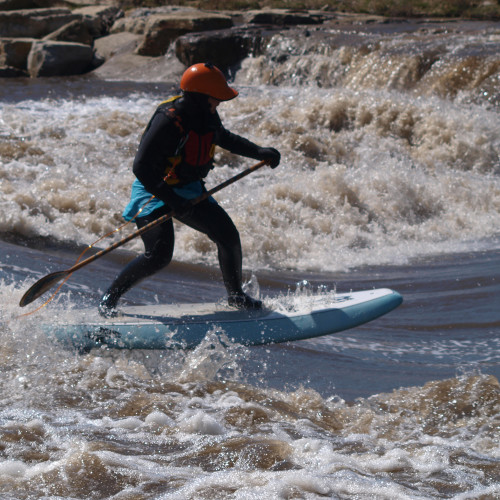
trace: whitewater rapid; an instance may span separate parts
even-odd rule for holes
[[[93,78],[0,82],[0,491],[7,498],[22,500],[68,498],[132,500],[301,498],[454,499],[498,498],[500,470],[499,428],[500,396],[499,320],[500,216],[499,23],[401,23],[316,32],[294,44],[292,29],[273,37],[266,53],[244,60],[233,81],[241,96],[219,107],[224,124],[232,131],[282,151],[282,164],[275,170],[264,168],[222,191],[217,197],[233,218],[242,237],[246,281],[266,303],[277,304],[291,292],[306,306],[310,289],[346,291],[390,287],[404,295],[404,305],[384,317],[356,329],[318,339],[252,349],[231,343],[217,325],[210,326],[202,346],[192,351],[126,352],[98,349],[84,355],[64,348],[48,338],[46,329],[85,305],[93,308],[116,274],[143,247],[137,240],[75,273],[50,304],[36,312],[19,308],[19,299],[29,286],[43,275],[72,266],[82,249],[110,231],[113,235],[97,245],[105,246],[133,229],[129,226],[117,235],[133,178],[131,166],[141,133],[158,103],[176,92],[177,74],[165,83],[158,75],[169,74],[168,58],[156,62],[164,71],[143,75],[143,82],[104,81]],[[175,263],[128,292],[122,302],[136,304],[218,301],[225,297],[212,243],[189,229],[176,224]],[[206,186],[211,187],[253,163],[219,150]]]
[[[251,87],[240,86],[240,97],[219,107],[225,127],[262,145],[277,147],[282,152],[282,163],[276,170],[264,169],[221,192],[217,198],[230,213],[240,231],[245,252],[245,267],[253,269],[342,270],[364,264],[404,263],[420,255],[495,247],[498,243],[500,204],[500,181],[498,177],[500,142],[497,112],[474,104],[464,105],[434,97],[414,100],[408,96],[377,91],[356,92],[344,89]],[[156,105],[174,90],[164,89],[154,94],[135,93],[126,97],[77,95],[76,99],[32,99],[1,103],[2,157],[0,176],[2,190],[0,231],[22,238],[45,238],[65,244],[87,245],[122,224],[121,212],[127,203],[133,178],[131,164],[140,136]],[[178,227],[175,260],[214,264],[216,257],[208,240],[185,227]],[[210,174],[206,186],[212,187],[253,163],[219,150],[216,156],[217,166]],[[141,243],[135,241],[128,247],[139,252]]]

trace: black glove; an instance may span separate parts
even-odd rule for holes
[[[258,154],[258,159],[268,161],[270,165],[273,169],[279,165],[281,157],[280,153],[274,148],[259,148],[257,152]]]

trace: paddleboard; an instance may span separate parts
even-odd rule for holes
[[[196,347],[214,326],[233,342],[249,346],[296,341],[335,333],[367,323],[393,310],[402,303],[401,294],[389,289],[375,289],[344,294],[327,294],[303,296],[287,296],[270,307],[257,311],[243,311],[230,308],[222,303],[182,304],[123,307],[118,318],[101,318],[94,309],[72,310],[69,315],[69,320],[59,320],[45,327],[46,333],[59,342],[83,352],[102,347],[121,349],[190,349]]]

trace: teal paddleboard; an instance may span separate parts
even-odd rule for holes
[[[214,327],[232,342],[250,346],[296,341],[335,333],[367,323],[393,310],[402,303],[401,294],[389,289],[374,289],[343,294],[326,294],[297,297],[287,297],[282,301],[258,311],[243,311],[232,309],[223,304],[212,303],[192,304],[172,304],[123,307],[118,317],[108,319],[100,317],[94,309],[71,311],[70,319],[59,318],[54,324],[46,325],[47,333],[57,341],[82,352],[101,347],[121,349],[188,349],[196,347]]]

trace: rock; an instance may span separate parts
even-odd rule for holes
[[[33,44],[37,40],[30,38],[5,38],[0,40],[0,67],[9,67],[27,71],[27,58]]]
[[[218,30],[199,33],[192,33],[184,35],[178,38],[175,43],[175,52],[177,57],[184,65],[189,66],[193,64],[206,61],[210,61],[218,67],[224,72],[230,67],[236,64],[249,55],[259,55],[262,51],[263,43],[271,37],[272,31],[264,31],[259,28],[242,26],[223,30]]]
[[[86,73],[95,67],[95,62],[93,49],[89,45],[68,42],[50,41],[37,41],[33,45],[29,54],[27,67],[31,77],[76,75]]]
[[[1,67],[0,65],[0,78],[11,78],[24,77],[29,76],[27,72],[19,69],[7,66],[6,66]]]
[[[0,12],[0,37],[23,37],[40,38],[54,31],[71,22],[80,18],[79,16],[72,13],[69,9],[63,8],[50,8],[46,9],[17,10]]]
[[[36,0],[0,0],[0,11],[30,9],[39,7],[39,5],[36,5]]]
[[[115,21],[109,32],[112,34],[124,32],[128,32],[136,34],[144,34],[145,28],[147,21],[147,17],[123,17]]]
[[[162,83],[171,82],[173,87],[177,87],[184,71],[185,67],[173,54],[160,57],[156,57],[140,56],[136,54],[128,52],[123,52],[115,55],[98,68],[91,73],[94,77],[109,80],[127,80],[147,82],[160,82]]]
[[[74,8],[98,4],[104,3],[102,4],[111,3],[107,0],[0,0],[0,11],[14,10],[31,9],[55,7],[65,7]]]
[[[281,9],[271,9],[267,10],[250,11],[244,14],[244,17],[247,23],[254,24],[261,24],[282,26],[297,25],[320,24],[327,18],[324,12],[310,11],[301,11]]]
[[[76,9],[72,12],[76,15],[82,16],[83,20],[86,24],[93,38],[98,38],[109,34],[111,28],[116,20],[124,15],[122,11],[118,7],[105,5],[103,6],[90,6]]]
[[[193,13],[180,11],[182,12],[162,15],[154,15],[149,17],[145,27],[144,39],[137,50],[138,55],[159,56],[165,54],[171,42],[180,36],[190,32],[195,32],[227,28],[232,26],[232,19],[228,16],[197,11]]]
[[[94,47],[97,53],[106,60],[108,60],[117,55],[125,53],[133,53],[142,39],[143,36],[127,32],[123,32],[119,33],[114,33],[104,37],[95,40]]]
[[[35,0],[38,1],[51,1],[59,5],[63,4],[71,8],[76,8],[92,6],[101,5],[108,5],[118,3],[112,0]]]
[[[47,76],[80,74],[90,71],[99,78],[121,77],[149,81],[175,81],[185,67],[197,62],[210,60],[225,72],[250,55],[261,55],[264,51],[274,33],[295,30],[294,25],[309,25],[335,19],[337,14],[319,11],[295,11],[283,9],[267,9],[262,11],[213,13],[191,7],[171,6],[135,9],[126,15],[117,7],[116,0],[0,0],[0,52],[0,76]],[[302,47],[303,40],[300,36],[297,42]]]
[[[43,40],[63,41],[80,43],[92,46],[94,38],[91,34],[88,25],[82,20],[74,20],[55,31],[44,37]]]

